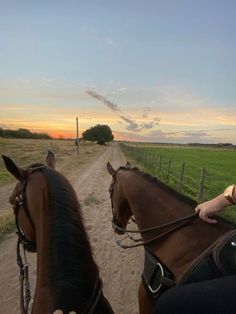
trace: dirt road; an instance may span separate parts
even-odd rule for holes
[[[112,164],[115,169],[126,163],[126,161],[118,146],[114,145],[105,147],[103,152],[91,163],[79,169],[74,169],[72,174],[67,176],[71,182],[78,196],[82,209],[84,217],[84,221],[92,246],[95,259],[99,267],[104,286],[104,293],[110,302],[116,314],[133,314],[138,313],[138,306],[137,291],[143,264],[143,249],[139,248],[124,250],[120,249],[115,243],[115,239],[111,224],[111,208],[108,190],[111,180],[111,178],[106,169],[106,165],[108,161]],[[16,263],[16,238],[15,234],[10,234],[0,246],[0,314],[15,314],[20,313],[19,308],[19,294],[18,271]],[[28,254],[28,261],[30,265],[31,290],[33,295],[36,277],[36,261],[35,254]],[[2,204],[3,209],[6,205]],[[0,198],[1,201],[7,201]]]

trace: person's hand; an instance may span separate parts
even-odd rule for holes
[[[208,201],[204,202],[200,204],[195,208],[195,212],[199,213],[199,217],[203,220],[209,223],[217,223],[217,220],[211,217],[222,210],[227,206],[232,205],[228,200],[226,200],[223,194],[220,195]]]

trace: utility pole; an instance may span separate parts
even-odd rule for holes
[[[78,117],[76,117],[76,141],[77,151],[77,155],[79,155],[79,134],[78,121]]]

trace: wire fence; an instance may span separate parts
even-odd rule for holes
[[[177,161],[173,158],[164,158],[158,151],[150,153],[151,152],[142,147],[134,146],[121,143],[121,148],[125,155],[135,161],[140,168],[150,174],[157,177],[160,180],[178,191],[199,202],[205,201],[214,197],[222,192],[223,188],[233,183],[230,178],[214,173],[212,173],[205,168],[196,168],[184,161]]]

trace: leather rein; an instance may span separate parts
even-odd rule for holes
[[[40,171],[48,167],[43,165],[32,168],[29,168],[29,172],[26,179],[18,184],[20,185],[20,189],[15,198],[15,203],[12,199],[10,202],[13,208],[15,216],[15,222],[17,229],[16,233],[18,237],[16,251],[17,261],[17,265],[19,266],[20,296],[20,302],[21,314],[27,314],[29,309],[29,305],[31,297],[30,285],[29,280],[29,272],[28,270],[29,266],[26,255],[26,250],[33,252],[37,252],[36,243],[29,240],[25,235],[23,231],[20,226],[18,217],[20,209],[24,211],[33,229],[35,230],[35,227],[29,211],[26,205],[26,199],[25,194],[27,183],[27,179],[29,175],[36,171]],[[102,294],[102,282],[99,276],[99,272],[97,269],[97,278],[93,288],[92,294],[84,310],[82,310],[81,314],[93,314],[97,305]],[[24,262],[21,253],[21,249],[23,252]]]
[[[112,213],[113,217],[112,218],[112,226],[115,232],[116,230],[119,231],[126,233],[129,238],[134,242],[138,242],[139,243],[129,245],[123,244],[124,239],[118,240],[116,238],[116,241],[117,245],[124,249],[132,248],[142,246],[144,246],[156,240],[162,239],[164,237],[168,235],[172,232],[177,230],[181,228],[198,217],[198,214],[194,212],[194,213],[185,216],[163,224],[156,226],[142,229],[132,230],[124,228],[120,225],[118,221],[115,217],[113,202],[113,194],[115,182],[115,176],[113,176],[113,180],[109,189],[111,201]],[[168,227],[173,227],[168,230],[148,240],[144,241],[141,239],[134,239],[131,235],[130,237],[130,233],[140,233],[138,234],[146,233],[148,232],[157,230],[158,231]],[[134,219],[130,218],[134,221]]]

